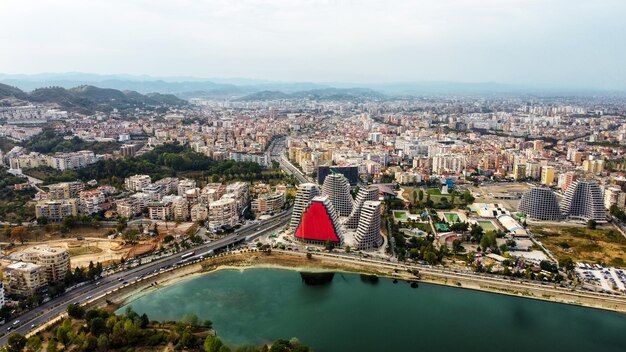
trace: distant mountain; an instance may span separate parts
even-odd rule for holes
[[[114,109],[122,110],[143,107],[166,105],[175,105],[180,106],[187,105],[188,102],[170,94],[152,93],[147,95],[143,95],[134,91],[120,91],[115,89],[103,88],[88,85],[84,85],[68,89],[61,87],[49,87],[36,89],[29,93],[26,93],[19,89],[2,84],[0,84],[0,99],[12,98],[24,101],[36,103],[46,103],[57,104],[63,109],[85,113],[91,113],[98,111],[108,112]]]
[[[291,95],[278,91],[272,91],[266,90],[264,91],[256,92],[234,100],[237,101],[260,101],[277,100],[288,99]]]
[[[348,100],[371,99],[381,99],[385,97],[384,95],[376,91],[366,88],[326,88],[322,89],[319,89],[300,91],[289,94],[278,91],[263,91],[251,94],[234,100],[237,101],[264,101],[275,100],[296,99],[319,100]]]
[[[16,99],[23,100],[27,99],[27,94],[25,93],[21,90],[15,87],[8,85],[0,83],[0,99],[7,99],[11,98]]]
[[[158,78],[146,76],[118,75],[102,75],[79,73],[70,73],[58,74],[48,73],[50,74],[19,75],[0,74],[0,82],[17,87],[25,91],[31,91],[44,87],[57,87],[70,88],[83,85],[87,85],[120,90],[130,90],[145,94],[153,92],[172,94],[184,99],[197,98],[222,98],[231,99],[262,91],[280,91],[286,93],[290,93],[307,90],[330,88],[330,86],[321,84],[302,82],[289,83],[240,78],[236,79],[225,79],[207,80],[190,77],[180,77]]]

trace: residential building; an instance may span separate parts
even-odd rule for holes
[[[383,239],[380,232],[381,224],[381,201],[364,201],[360,211],[360,217],[355,237],[357,245],[355,249],[364,250],[380,247],[383,243]]]
[[[534,220],[557,221],[563,219],[563,217],[555,194],[551,189],[544,187],[534,187],[522,195],[522,196],[519,206],[519,211]]]
[[[566,190],[561,206],[562,213],[568,218],[571,219],[586,221],[590,220],[601,221],[606,221],[606,212],[604,208],[604,198],[601,187],[594,181],[577,180]]]
[[[236,225],[239,219],[237,212],[236,201],[232,198],[222,198],[209,204],[209,228],[216,230],[224,226],[228,226],[231,227]]]
[[[55,169],[63,171],[70,170],[74,170],[78,169],[83,168],[96,162],[97,160],[93,151],[82,150],[82,151],[66,153],[57,153],[49,157],[48,160],[49,166]]]
[[[314,244],[322,245],[329,242],[337,246],[343,245],[343,235],[338,221],[338,217],[331,200],[326,196],[316,196],[311,201],[304,211],[294,234],[296,240]]]
[[[46,200],[38,201],[35,206],[36,219],[46,219],[53,222],[61,222],[65,217],[78,215],[78,200],[75,198],[68,198],[70,199],[50,200]]]
[[[48,186],[48,199],[53,200],[57,200],[71,198],[77,198],[80,192],[84,190],[84,183],[79,181],[75,181],[73,182],[66,182],[54,184]]]
[[[180,196],[185,196],[186,192],[189,190],[195,189],[196,187],[196,181],[192,179],[184,179],[179,181],[177,189],[177,194]]]
[[[25,297],[34,294],[39,289],[46,286],[47,282],[45,268],[37,264],[22,262],[15,262],[6,266],[4,270],[4,280],[7,293]]]
[[[304,211],[308,206],[311,201],[314,197],[319,195],[319,189],[317,185],[312,183],[303,183],[298,186],[291,218],[290,223],[290,229],[295,230],[299,224],[302,215]]]
[[[376,187],[370,186],[360,188],[357,194],[352,211],[344,223],[345,226],[349,229],[357,229],[360,220],[361,210],[363,206],[366,201],[375,201],[379,200],[379,189]]]
[[[191,207],[190,213],[191,219],[193,222],[204,221],[208,219],[208,209],[206,205],[202,204],[196,204]]]
[[[616,205],[619,209],[624,209],[626,206],[626,195],[619,186],[611,186],[606,188],[605,187],[604,196],[604,205],[606,209],[610,209],[612,205]]]
[[[42,266],[44,269],[47,283],[51,283],[58,282],[64,279],[66,272],[71,269],[70,262],[70,257],[67,250],[59,248],[33,246],[17,254],[23,262],[33,263]]]
[[[258,198],[254,199],[251,203],[252,212],[258,217],[259,215],[274,214],[280,212],[285,203],[285,192],[277,192],[275,193],[269,193],[261,194]]]
[[[541,168],[541,183],[549,187],[550,185],[551,187],[554,182],[555,176],[555,171],[554,167],[550,166],[545,166]]]
[[[129,177],[125,179],[125,188],[131,191],[141,191],[146,187],[151,184],[151,179],[149,175],[135,175]]]
[[[350,191],[350,185],[348,179],[341,174],[333,173],[328,175],[324,181],[322,188],[322,194],[329,198],[333,204],[339,216],[345,217],[351,214],[353,206],[353,200]]]

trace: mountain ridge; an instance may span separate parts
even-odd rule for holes
[[[143,107],[154,107],[162,105],[172,105],[183,106],[189,103],[171,94],[151,93],[145,95],[131,90],[122,91],[109,88],[102,88],[90,85],[81,85],[69,89],[57,86],[44,87],[35,89],[29,93],[25,92],[18,88],[8,85],[0,83],[0,100],[13,100],[24,101],[32,103],[48,103],[55,104],[64,109],[89,114],[96,111],[109,112],[115,109],[122,110]]]

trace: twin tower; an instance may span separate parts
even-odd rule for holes
[[[310,183],[301,184],[298,188],[290,224],[290,228],[298,240],[314,244],[323,244],[329,241],[336,246],[348,245],[357,250],[373,249],[382,245],[383,239],[380,234],[381,218],[381,205],[378,188],[370,186],[359,189],[355,200],[350,193],[351,188],[348,179],[341,174],[335,173],[327,176],[324,181],[321,192],[316,184]]]

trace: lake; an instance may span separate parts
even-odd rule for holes
[[[146,313],[151,320],[177,320],[190,313],[194,313],[202,320],[208,319],[212,321],[219,337],[230,345],[259,344],[282,338],[288,339],[295,337],[318,352],[351,351],[534,351],[561,351],[576,352],[626,351],[626,315],[593,309],[436,285],[420,283],[418,288],[412,288],[404,280],[394,284],[391,279],[382,278],[376,283],[365,281],[357,274],[337,273],[330,284],[322,286],[306,286],[297,271],[258,268],[245,270],[223,270],[192,278],[143,295],[127,303],[138,313]]]

